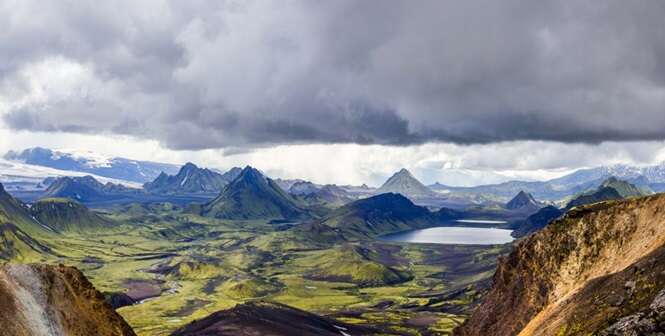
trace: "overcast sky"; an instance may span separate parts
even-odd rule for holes
[[[509,176],[545,178],[579,167],[622,162],[647,165],[664,159],[665,114],[665,1],[644,1],[412,1],[245,1],[0,1],[0,151],[31,146],[86,148],[120,156],[176,162],[189,160],[222,168],[250,163],[281,177],[301,176],[321,182],[376,183],[401,165],[418,171],[426,182],[452,180],[459,169],[484,172],[474,182],[489,182]]]

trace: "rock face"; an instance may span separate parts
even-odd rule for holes
[[[377,334],[374,330],[357,326],[350,325],[333,319],[320,316],[280,304],[261,302],[241,304],[231,309],[217,312],[183,327],[175,331],[172,336],[285,336],[340,336],[345,335],[364,336]]]
[[[105,302],[104,298],[80,272],[74,268],[61,266],[7,264],[0,267],[0,330],[3,335],[22,336],[88,336],[92,335],[109,336],[124,336],[135,335],[127,323]]]
[[[638,330],[646,323],[661,321],[648,310],[651,304],[659,307],[658,294],[665,286],[665,194],[619,201],[611,201],[575,208],[559,219],[553,221],[542,230],[518,243],[511,254],[501,260],[493,280],[493,286],[483,303],[463,325],[455,331],[455,335],[493,335],[497,336],[528,335],[590,335],[605,332],[609,335],[634,335],[620,332],[630,325]],[[645,317],[653,319],[645,322]]]
[[[409,198],[414,199],[432,197],[436,194],[424,185],[413,176],[408,170],[403,168],[390,177],[380,188],[375,191],[375,194],[390,193],[398,193]]]

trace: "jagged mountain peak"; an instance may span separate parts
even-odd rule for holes
[[[238,178],[247,179],[265,179],[265,176],[257,169],[251,166],[247,165],[242,170]]]
[[[151,193],[208,193],[221,191],[236,175],[235,171],[230,171],[224,174],[221,174],[206,168],[201,168],[191,162],[188,162],[181,167],[176,175],[169,175],[162,172],[154,181],[144,184],[144,188]]]

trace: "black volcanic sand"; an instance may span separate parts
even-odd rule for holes
[[[273,336],[339,336],[344,334],[357,336],[381,334],[380,330],[347,324],[330,318],[321,316],[279,304],[263,302],[256,302],[245,304],[241,304],[231,309],[214,313],[200,320],[195,321],[175,331],[171,336],[204,336],[208,335],[225,336],[254,336],[258,335]]]

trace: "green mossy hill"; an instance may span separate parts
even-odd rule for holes
[[[48,255],[53,255],[52,249],[34,238],[30,235],[11,223],[0,224],[0,261],[32,262],[42,260]]]
[[[242,170],[239,176],[223,189],[219,196],[201,207],[201,215],[208,217],[243,220],[252,219],[286,219],[295,220],[309,217],[307,211],[296,202],[290,195],[285,192],[272,180],[264,176],[256,169],[248,166]]]
[[[385,234],[413,229],[423,228],[435,225],[439,220],[435,214],[431,213],[428,209],[416,205],[407,198],[398,193],[386,193],[353,202],[335,210],[318,223],[335,229],[348,239],[357,239],[370,238]]]
[[[227,297],[238,300],[243,300],[260,298],[277,291],[282,287],[280,283],[273,283],[263,279],[254,277],[237,277],[225,281],[217,290]]]
[[[30,211],[33,217],[41,223],[48,225],[58,231],[65,232],[71,231],[78,232],[82,231],[106,229],[114,226],[116,223],[90,210],[83,205],[73,200],[64,198],[46,198],[38,201],[31,206]]]
[[[413,276],[408,270],[400,270],[386,265],[376,260],[376,256],[373,256],[371,251],[359,246],[348,245],[312,254],[305,258],[298,260],[298,265],[312,270],[307,273],[308,278],[319,280],[337,282],[349,282],[364,286],[379,286],[395,284],[411,280]]]
[[[20,229],[30,234],[40,234],[53,233],[52,229],[41,224],[32,218],[28,207],[26,206],[18,200],[14,198],[4,190],[4,187],[0,183],[0,223],[11,223]]]

